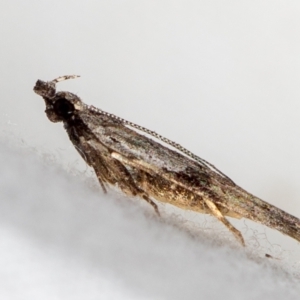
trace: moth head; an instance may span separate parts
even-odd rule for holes
[[[55,83],[54,81],[46,82],[45,82],[41,80],[37,80],[37,81],[34,87],[34,92],[43,97],[49,98],[53,98],[55,96],[56,92],[56,88]]]
[[[77,95],[67,92],[56,92],[56,83],[64,80],[79,77],[75,75],[70,76],[63,76],[48,82],[45,82],[41,80],[37,81],[34,87],[34,92],[43,97],[46,105],[46,114],[50,121],[54,122],[65,121],[73,120],[77,113],[86,107]]]
[[[67,92],[58,92],[50,101],[45,99],[46,107],[45,111],[50,121],[55,122],[65,121],[66,122],[75,119],[77,114],[84,109],[85,105],[80,99],[77,95]]]

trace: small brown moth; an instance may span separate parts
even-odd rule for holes
[[[51,122],[63,122],[70,139],[79,153],[89,166],[93,167],[104,192],[107,192],[107,185],[116,185],[125,193],[131,196],[139,196],[152,205],[155,210],[159,215],[157,206],[152,199],[168,203],[184,209],[213,215],[219,220],[234,234],[241,244],[245,244],[241,233],[229,222],[225,216],[237,218],[246,218],[265,225],[300,241],[300,220],[291,215],[245,191],[212,165],[176,143],[171,141],[152,131],[94,107],[86,105],[77,95],[69,92],[56,92],[56,83],[79,76],[72,75],[70,76],[63,76],[48,82],[38,80],[34,88],[35,93],[43,97],[46,105],[46,114]],[[160,141],[150,138],[140,133],[146,133]],[[165,146],[161,142],[166,143],[174,149]]]

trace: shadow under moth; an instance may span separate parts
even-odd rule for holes
[[[61,81],[78,77],[73,75],[63,76],[48,82],[38,80],[33,90],[45,100],[47,118],[53,122],[62,122],[73,144],[86,163],[94,169],[104,193],[109,185],[117,186],[126,194],[132,196],[138,196],[152,205],[157,214],[159,213],[155,200],[171,204],[180,208],[213,215],[225,225],[235,236],[241,244],[245,245],[242,234],[228,221],[227,216],[235,218],[246,218],[277,230],[295,239],[300,242],[300,220],[293,216],[243,190],[224,174],[208,162],[197,156],[178,144],[152,131],[97,108],[87,105],[75,94],[64,91],[56,92],[56,83]]]

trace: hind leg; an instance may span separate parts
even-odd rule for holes
[[[240,231],[235,228],[223,215],[217,207],[213,202],[206,198],[203,199],[210,210],[211,214],[213,215],[227,227],[233,234],[242,245],[242,246],[246,246],[245,245],[244,239]]]

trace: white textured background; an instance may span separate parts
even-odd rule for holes
[[[298,1],[94,1],[1,1],[0,18],[1,45],[0,50],[1,87],[0,92],[0,149],[1,153],[0,202],[1,223],[0,232],[0,299],[166,299],[258,299],[297,299],[300,289],[281,271],[274,271],[269,266],[249,260],[241,253],[212,244],[209,239],[193,240],[184,232],[145,216],[141,207],[136,207],[127,200],[104,196],[97,190],[89,188],[80,177],[74,177],[71,173],[85,168],[79,156],[71,145],[61,125],[49,123],[44,113],[44,102],[31,91],[37,79],[49,80],[64,74],[80,74],[82,78],[61,84],[59,88],[75,92],[88,103],[154,130],[178,142],[214,164],[240,185],[263,199],[295,215],[300,217],[299,153],[300,71],[300,5]],[[299,248],[298,243],[250,222],[235,222],[248,238],[249,245],[253,247],[253,234],[266,251],[278,255],[289,270],[298,271]],[[51,156],[54,166],[44,163],[38,156]],[[26,148],[21,150],[20,139]],[[197,222],[197,216],[188,216]],[[183,219],[189,214],[182,213]],[[61,165],[67,172],[60,170]]]

